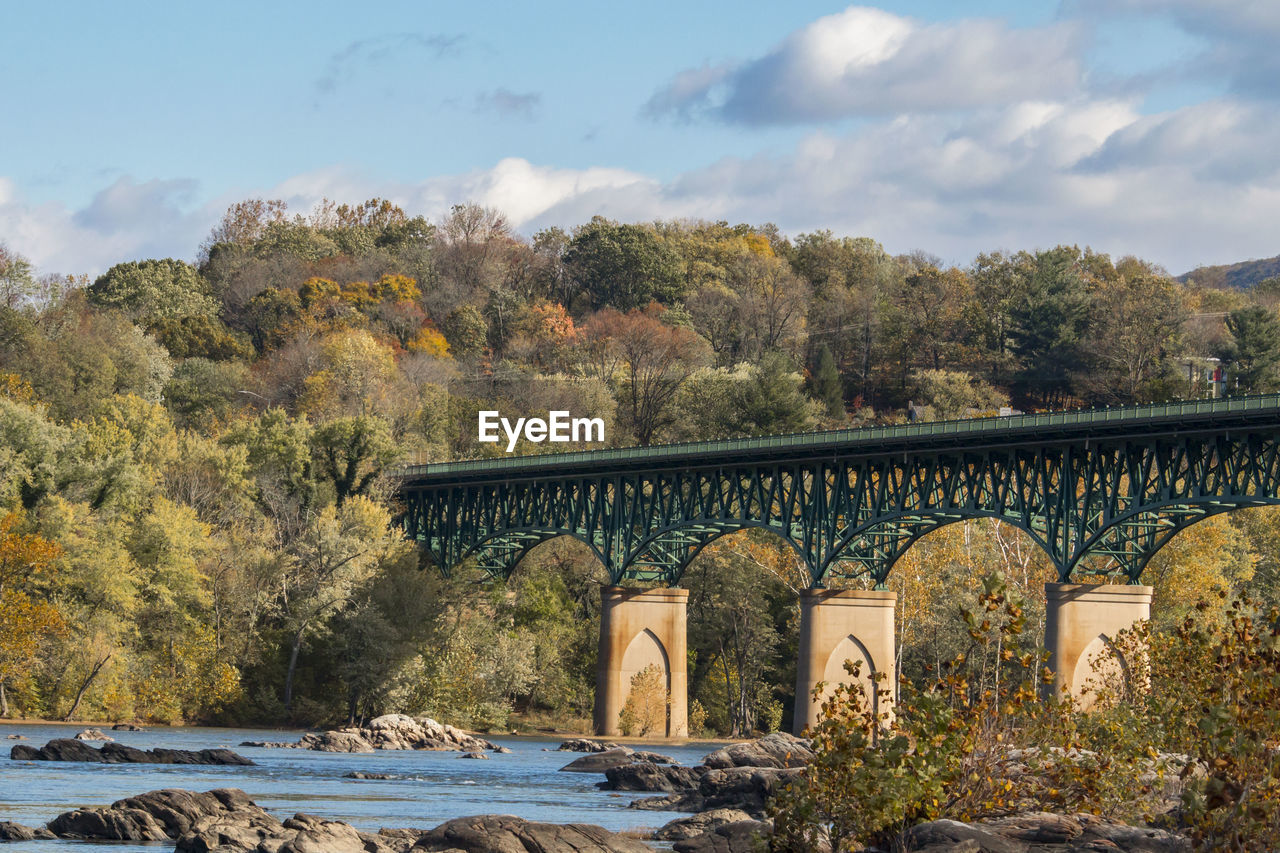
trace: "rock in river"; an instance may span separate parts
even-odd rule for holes
[[[606,742],[583,738],[574,738],[563,742],[557,747],[557,751],[567,751],[591,753],[596,753],[619,748],[619,744],[612,742]]]
[[[111,742],[115,739],[107,735],[100,730],[95,728],[90,728],[77,733],[74,738],[81,741],[94,741]]]
[[[787,733],[775,732],[752,741],[733,744],[708,754],[702,763],[709,768],[721,769],[732,767],[792,768],[805,766],[815,757],[806,740]]]
[[[297,742],[244,741],[241,746],[272,748],[296,748],[327,752],[363,753],[378,750],[455,750],[466,752],[498,749],[491,742],[471,735],[452,726],[441,724],[430,718],[415,718],[399,714],[390,714],[373,719],[366,727],[342,729],[306,734]]]
[[[207,749],[196,751],[158,748],[145,751],[114,742],[105,744],[100,748],[95,748],[75,739],[53,739],[43,747],[37,748],[19,744],[11,749],[10,758],[14,760],[86,762],[115,764],[134,763],[159,764],[251,766],[255,763],[227,749]]]
[[[45,840],[56,838],[51,832],[43,828],[33,828],[8,821],[0,821],[0,842],[13,841]]]
[[[574,760],[559,770],[570,772],[606,772],[613,768],[645,762],[651,764],[676,764],[675,759],[658,753],[639,751],[634,751],[626,747],[619,746],[607,750],[592,752]]]

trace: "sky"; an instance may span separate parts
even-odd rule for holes
[[[0,27],[0,242],[29,258],[41,273],[98,274],[116,262],[151,257],[190,258],[229,205],[245,198],[281,198],[302,215],[323,198],[355,203],[377,195],[436,221],[458,202],[498,207],[526,237],[549,225],[571,227],[599,214],[625,222],[676,218],[776,224],[789,236],[819,229],[879,240],[892,254],[923,250],[960,266],[982,251],[1046,248],[1065,243],[1151,260],[1172,271],[1280,254],[1280,1],[1273,0],[907,0],[861,5],[794,0],[787,2],[445,2],[107,3],[8,3]]]

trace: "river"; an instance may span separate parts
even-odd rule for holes
[[[53,738],[74,736],[84,725],[0,725],[0,819],[40,827],[60,813],[78,807],[106,805],[115,800],[154,789],[177,788],[201,791],[222,787],[242,788],[254,801],[282,820],[300,811],[344,821],[371,833],[382,827],[431,828],[449,819],[468,815],[502,813],[544,822],[598,824],[614,831],[655,828],[684,814],[626,809],[630,800],[651,795],[600,791],[595,785],[604,775],[557,772],[579,754],[554,751],[563,737],[489,737],[493,742],[512,749],[512,754],[492,754],[490,760],[462,760],[456,752],[384,751],[362,754],[336,754],[294,749],[267,749],[238,746],[244,740],[294,741],[299,732],[195,727],[149,729],[143,732],[107,732],[124,744],[140,748],[230,748],[258,763],[252,767],[157,765],[112,765],[60,762],[19,762],[8,759],[8,749],[17,742],[40,746]],[[3,844],[3,853],[47,853],[87,849],[85,843],[59,840]],[[649,746],[685,764],[696,764],[719,743]],[[353,771],[398,774],[395,780],[355,780],[342,778]],[[112,845],[112,853],[157,852],[157,845]],[[4,739],[11,734],[25,735],[26,741]]]

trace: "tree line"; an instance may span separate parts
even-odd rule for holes
[[[601,570],[587,550],[559,541],[536,549],[506,586],[423,570],[423,557],[395,532],[391,466],[502,453],[476,441],[476,412],[495,409],[512,418],[562,409],[603,420],[612,446],[755,435],[899,421],[908,416],[944,418],[1026,409],[1156,401],[1209,394],[1206,373],[1218,368],[1228,394],[1280,388],[1280,279],[1240,291],[1175,280],[1155,264],[1073,248],[984,253],[960,268],[923,253],[892,257],[877,242],[819,231],[788,238],[775,227],[692,221],[620,223],[598,217],[575,228],[519,236],[498,211],[467,203],[434,223],[377,198],[357,205],[325,203],[300,216],[276,200],[234,204],[188,263],[168,258],[121,262],[95,278],[42,276],[16,251],[0,253],[0,715],[243,722],[328,722],[399,709],[484,728],[507,726],[509,714],[584,719],[590,714]],[[712,546],[689,572],[694,721],[707,730],[739,733],[782,725],[793,703],[796,569],[790,553],[763,534],[737,534]],[[904,667],[942,658],[956,642],[937,577],[978,577],[980,565],[1013,559],[997,525],[965,524],[925,540],[937,568],[913,573],[906,557],[894,583],[921,586],[903,618]],[[1233,588],[1267,565],[1269,515],[1204,523],[1236,550],[1197,551],[1199,583]],[[1047,569],[1029,552],[1021,569],[1030,591]],[[566,446],[522,443],[517,452],[563,450]]]

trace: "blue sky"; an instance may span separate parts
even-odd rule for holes
[[[816,228],[878,239],[893,253],[923,249],[962,265],[980,251],[1078,243],[1155,260],[1171,270],[1280,253],[1273,223],[1280,217],[1280,58],[1280,4],[1253,0],[1067,0],[1063,2],[725,3],[418,3],[142,4],[45,3],[8,8],[0,35],[0,239],[48,272],[99,272],[118,260],[165,255],[188,258],[228,204],[250,196],[283,197],[300,213],[324,197],[353,202],[378,194],[435,219],[455,203],[474,200],[503,209],[522,232],[583,222],[596,213],[627,220],[681,217],[776,223],[791,235]]]

